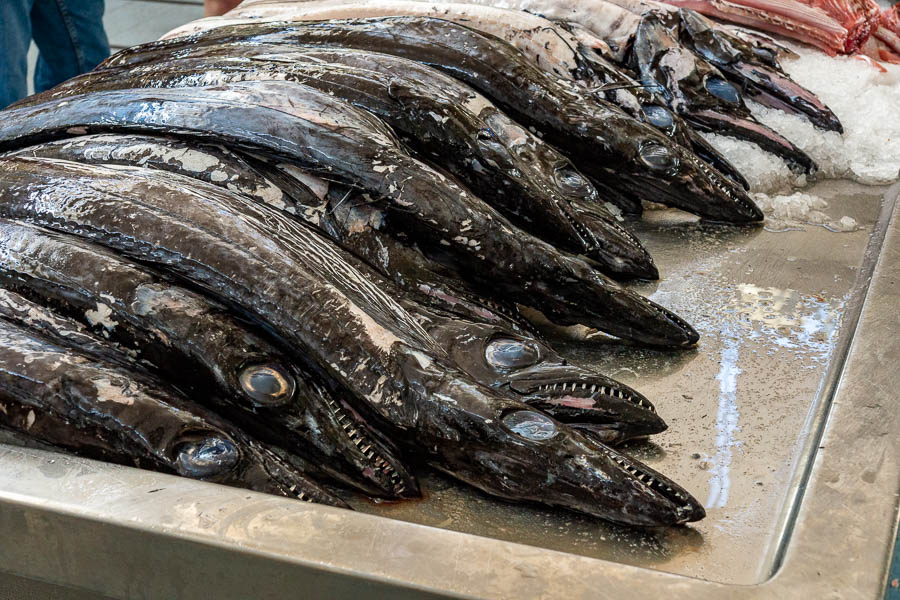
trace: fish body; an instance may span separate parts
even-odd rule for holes
[[[73,320],[93,334],[116,344],[134,360],[190,392],[198,401],[211,408],[224,411],[257,436],[291,450],[312,465],[320,465],[325,475],[375,496],[415,495],[418,487],[397,456],[397,450],[368,429],[364,421],[353,414],[339,390],[330,389],[311,361],[296,359],[255,333],[249,324],[236,320],[225,306],[155,276],[144,269],[91,244],[21,223],[0,222],[0,284]],[[371,438],[371,453],[377,453],[386,469],[375,469],[347,431],[350,426]]]
[[[5,174],[0,195],[0,212],[86,238],[151,265],[226,300],[282,334],[288,342],[317,358],[324,370],[359,400],[358,408],[387,428],[392,438],[456,477],[503,498],[539,501],[622,522],[643,525],[673,524],[703,518],[703,509],[687,492],[652,471],[516,400],[497,394],[460,372],[422,326],[387,293],[391,285],[368,272],[308,228],[270,209],[216,188],[168,173],[135,168],[87,166],[46,159],[8,159],[0,161]],[[529,420],[538,418],[545,426],[536,438]]]
[[[4,320],[0,321],[0,419],[4,427],[77,454],[168,472],[199,479],[338,506],[347,506],[271,451],[220,418],[147,377],[75,352],[70,348],[49,343],[38,335]],[[76,329],[78,340],[88,335]]]
[[[699,336],[687,323],[669,311],[616,284],[581,259],[566,254],[516,228],[495,211],[442,175],[404,153],[390,131],[373,117],[309,88],[288,82],[255,82],[212,88],[140,90],[100,92],[11,111],[0,125],[0,147],[12,148],[43,139],[114,130],[146,131],[165,130],[200,139],[219,138],[308,167],[311,172],[341,179],[373,191],[379,199],[383,198],[395,227],[403,228],[432,259],[443,263],[477,286],[538,309],[557,323],[583,323],[625,338],[656,345],[682,346],[695,344]]]
[[[663,202],[717,221],[756,222],[763,216],[744,191],[693,154],[652,127],[634,119],[615,106],[597,98],[563,80],[553,80],[516,49],[500,39],[445,20],[423,17],[387,17],[383,18],[322,22],[252,23],[224,26],[187,38],[156,42],[121,53],[107,64],[106,68],[151,62],[169,54],[176,57],[200,45],[232,42],[357,48],[402,56],[438,68],[478,90],[520,123],[535,128],[542,138],[564,151],[576,166],[613,202],[625,197],[623,209],[636,212],[635,199]]]
[[[234,45],[209,48],[215,52],[195,58],[183,58],[120,71],[115,78],[103,72],[90,73],[71,80],[45,97],[59,99],[65,95],[126,88],[209,86],[244,81],[296,81],[383,118],[421,158],[443,165],[480,197],[525,230],[565,250],[590,257],[610,276],[653,278],[659,277],[654,263],[637,238],[600,207],[596,190],[562,155],[504,115],[484,97],[451,78],[415,62],[388,55],[349,50],[267,51],[263,48]],[[216,69],[207,65],[215,56]]]

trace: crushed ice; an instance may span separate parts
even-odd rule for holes
[[[886,184],[900,178],[900,121],[895,114],[900,104],[900,66],[886,64],[881,68],[866,61],[851,57],[830,57],[816,50],[792,45],[800,58],[782,60],[783,67],[797,83],[809,89],[831,108],[841,121],[845,130],[843,135],[816,129],[807,119],[751,103],[750,107],[757,118],[789,139],[813,158],[819,166],[819,178],[847,178],[866,184]],[[805,178],[796,178],[781,159],[764,152],[753,144],[718,135],[707,135],[708,140],[733,163],[750,182],[752,191],[771,194],[783,193],[806,184]]]
[[[771,230],[780,231],[795,229],[804,224],[819,225],[836,232],[847,232],[859,230],[860,226],[855,219],[849,216],[844,216],[838,219],[832,219],[822,211],[828,207],[828,203],[823,199],[817,196],[801,192],[796,192],[788,195],[770,195],[762,193],[753,194],[754,200],[766,216],[766,227]]]

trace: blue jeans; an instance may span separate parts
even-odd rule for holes
[[[65,80],[92,69],[110,54],[109,45],[103,25],[104,0],[0,0],[0,108],[27,96],[27,52],[32,37],[38,47],[39,56],[34,77],[35,92],[44,91]]]

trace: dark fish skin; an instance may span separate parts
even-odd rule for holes
[[[739,92],[717,68],[683,49],[677,33],[677,18],[675,14],[664,15],[650,13],[642,17],[629,54],[628,63],[639,74],[642,81],[649,86],[655,86],[667,99],[671,107],[698,129],[737,137],[757,144],[764,150],[782,158],[796,172],[811,174],[818,170],[815,162],[786,138],[756,120],[744,103]],[[683,64],[676,73],[666,64],[676,61]],[[696,89],[711,93],[692,93]]]
[[[158,136],[107,134],[66,139],[21,149],[6,156],[48,158],[97,165],[134,165],[163,170],[199,180],[241,194],[293,216],[314,226],[415,296],[417,301],[476,320],[482,320],[504,326],[515,332],[532,329],[513,304],[478,295],[441,265],[429,260],[412,244],[402,242],[403,231],[396,240],[384,228],[386,221],[382,209],[375,207],[370,196],[361,191],[324,180],[285,165],[278,165],[257,157],[238,154],[217,146],[194,144],[177,139]]]
[[[249,489],[337,506],[347,506],[265,447],[215,415],[147,377],[75,352],[70,348],[51,344],[32,332],[0,319],[0,422],[5,427],[74,453]]]
[[[691,346],[699,339],[697,333],[678,316],[609,280],[583,260],[564,253],[522,231],[446,177],[405,154],[386,127],[374,117],[299,84],[284,82],[256,82],[209,88],[110,91],[72,97],[61,101],[6,112],[0,126],[0,148],[10,148],[45,139],[106,131],[177,131],[178,135],[220,141],[291,160],[329,178],[341,178],[372,191],[386,202],[394,228],[405,229],[431,258],[451,268],[475,285],[540,310],[552,321],[562,324],[581,323],[639,343],[664,346]]]
[[[453,79],[419,63],[389,55],[344,49],[289,51],[276,45],[267,49],[237,44],[213,47],[201,57],[181,59],[120,70],[114,78],[103,72],[86,73],[43,95],[45,100],[92,92],[133,88],[188,87],[219,85],[243,81],[295,81],[317,89],[375,115],[389,124],[422,159],[439,163],[519,227],[563,249],[590,257],[604,273],[614,277],[657,279],[659,274],[650,256],[635,237],[609,214],[600,211],[596,189],[562,155],[505,116],[485,98]],[[216,69],[210,70],[209,63],[215,57]],[[584,203],[591,203],[597,208],[587,209]]]
[[[483,385],[514,391],[514,396],[561,421],[585,428],[606,443],[613,444],[663,431],[666,427],[650,402],[638,393],[606,377],[570,365],[521,326],[521,317],[474,295],[449,278],[435,272],[420,253],[379,232],[376,227],[384,218],[368,200],[347,196],[347,190],[307,175],[305,180],[320,190],[329,187],[325,198],[321,199],[310,189],[299,189],[300,181],[295,178],[289,206],[282,205],[283,197],[272,202],[274,184],[260,176],[251,177],[251,167],[236,156],[216,148],[188,148],[176,141],[152,137],[107,135],[77,138],[25,149],[16,155],[47,157],[102,164],[110,159],[192,175],[234,189],[241,188],[244,194],[294,216],[318,215],[317,227],[383,272],[398,274],[397,282],[413,283],[422,294],[415,299],[431,299],[434,306],[456,312],[452,315],[441,310],[424,310],[415,302],[401,301],[464,372]],[[531,360],[518,359],[516,368],[496,364],[500,356],[493,350],[502,339],[505,358],[517,353]]]
[[[256,316],[326,368],[399,443],[453,475],[488,492],[505,498],[537,501],[620,522],[642,525],[670,525],[703,518],[703,510],[687,492],[641,465],[518,402],[477,384],[452,366],[439,346],[390,295],[391,287],[307,227],[239,195],[168,173],[135,168],[86,166],[44,159],[4,159],[0,211],[88,238],[182,278]],[[538,439],[518,424],[532,418],[540,418],[553,429]]]
[[[255,436],[304,457],[315,472],[354,487],[375,497],[417,496],[417,483],[397,456],[397,450],[368,427],[347,404],[339,390],[329,390],[323,377],[279,350],[233,318],[225,307],[187,290],[159,279],[145,270],[98,247],[28,225],[0,220],[0,284],[41,305],[49,306],[123,348],[137,360],[189,392],[197,401],[227,414]],[[356,438],[365,439],[379,459],[378,466],[360,448]],[[277,392],[269,395],[251,386],[253,380],[274,388]],[[90,348],[85,341],[79,347]]]
[[[124,51],[112,58],[101,68],[143,64],[169,57],[189,56],[192,48],[232,42],[355,48],[410,58],[439,69],[479,90],[513,118],[540,131],[541,137],[566,153],[576,166],[605,192],[608,186],[627,197],[666,203],[715,221],[742,223],[762,221],[762,214],[743,190],[694,155],[652,127],[630,117],[620,109],[565,83],[551,79],[516,49],[500,39],[445,20],[422,17],[389,17],[370,19],[293,23],[271,23],[224,26],[189,37],[151,43]],[[619,186],[620,174],[647,184]],[[618,201],[618,195],[609,194],[608,199]],[[622,210],[635,210],[630,202]]]
[[[776,51],[769,45],[761,47],[750,40],[726,33],[713,21],[693,10],[682,8],[677,11],[681,26],[682,38],[694,52],[719,68],[730,79],[741,86],[743,94],[759,102],[791,113],[804,115],[816,126],[821,129],[843,133],[843,127],[836,115],[816,96],[790,79],[779,65]]]

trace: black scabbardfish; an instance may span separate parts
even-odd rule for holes
[[[223,305],[166,281],[100,247],[25,224],[0,220],[0,285],[82,324],[95,334],[121,346],[143,364],[189,392],[199,402],[225,412],[253,434],[302,456],[317,472],[376,497],[417,496],[417,483],[398,457],[396,449],[353,412],[339,390],[330,389],[325,378],[314,370],[314,362],[292,358],[251,330],[251,325],[236,320]],[[369,447],[362,451],[363,439]]]
[[[119,66],[146,64],[169,57],[188,57],[194,48],[231,42],[357,48],[410,58],[442,70],[481,92],[517,121],[536,128],[544,139],[564,151],[610,200],[625,199],[623,209],[635,211],[641,199],[669,204],[712,220],[735,222],[760,222],[764,216],[741,187],[708,166],[705,162],[649,125],[636,120],[617,107],[591,95],[583,89],[552,79],[530,62],[520,51],[498,38],[446,20],[424,17],[387,17],[369,19],[302,22],[249,23],[223,26],[188,37],[151,43],[118,54],[105,65],[111,77]]]
[[[5,175],[0,185],[0,212],[95,241],[201,288],[266,324],[325,369],[391,437],[439,468],[490,493],[509,499],[538,501],[621,522],[642,525],[676,524],[703,518],[703,508],[683,489],[646,467],[602,445],[591,442],[572,429],[512,398],[501,396],[464,375],[422,326],[394,300],[392,286],[308,227],[260,203],[172,173],[137,168],[88,166],[44,159],[2,159],[0,165]]]
[[[645,397],[609,378],[572,366],[528,332],[513,307],[506,307],[477,296],[458,282],[442,274],[414,248],[406,246],[377,229],[384,219],[370,201],[352,195],[352,191],[293,169],[293,180],[282,188],[291,192],[277,198],[270,190],[278,188],[234,154],[210,147],[186,147],[178,141],[146,136],[107,136],[76,138],[24,149],[16,155],[53,157],[101,164],[112,161],[135,163],[189,175],[234,190],[313,224],[382,272],[414,292],[414,298],[401,301],[462,370],[484,385],[513,392],[514,396],[560,420],[589,431],[606,443],[619,443],[635,437],[661,432],[666,426]],[[420,299],[442,310],[426,310],[415,304]],[[291,204],[284,206],[286,195]]]
[[[146,375],[75,352],[72,348],[50,343],[37,334],[3,319],[0,325],[0,425],[38,440],[81,455],[173,473],[184,476],[337,506],[347,506],[270,450],[206,409],[187,400]],[[77,341],[88,334],[75,330]],[[94,340],[94,348],[102,343]]]
[[[561,324],[581,323],[626,339],[662,346],[686,346],[695,344],[699,336],[685,321],[663,308],[611,281],[582,259],[564,253],[521,230],[445,176],[409,156],[389,129],[377,118],[303,85],[285,82],[254,82],[211,88],[142,89],[85,94],[37,106],[8,111],[0,125],[0,148],[13,148],[44,139],[70,136],[93,131],[168,131],[201,139],[214,139],[303,165],[313,172],[367,189],[384,201],[394,227],[403,230],[433,259],[443,263],[471,282],[515,301],[541,310],[548,318]]]
[[[44,96],[56,100],[68,95],[115,89],[208,86],[244,81],[295,81],[313,87],[383,118],[421,158],[444,166],[477,194],[521,228],[563,249],[590,257],[611,276],[653,278],[659,277],[651,258],[637,238],[600,207],[596,190],[561,154],[504,115],[486,98],[450,77],[421,64],[391,55],[343,49],[291,51],[277,45],[268,48],[238,44],[214,47],[209,55],[157,63],[120,71],[115,78],[102,71],[81,75]],[[208,68],[211,57],[216,56],[215,69]]]

